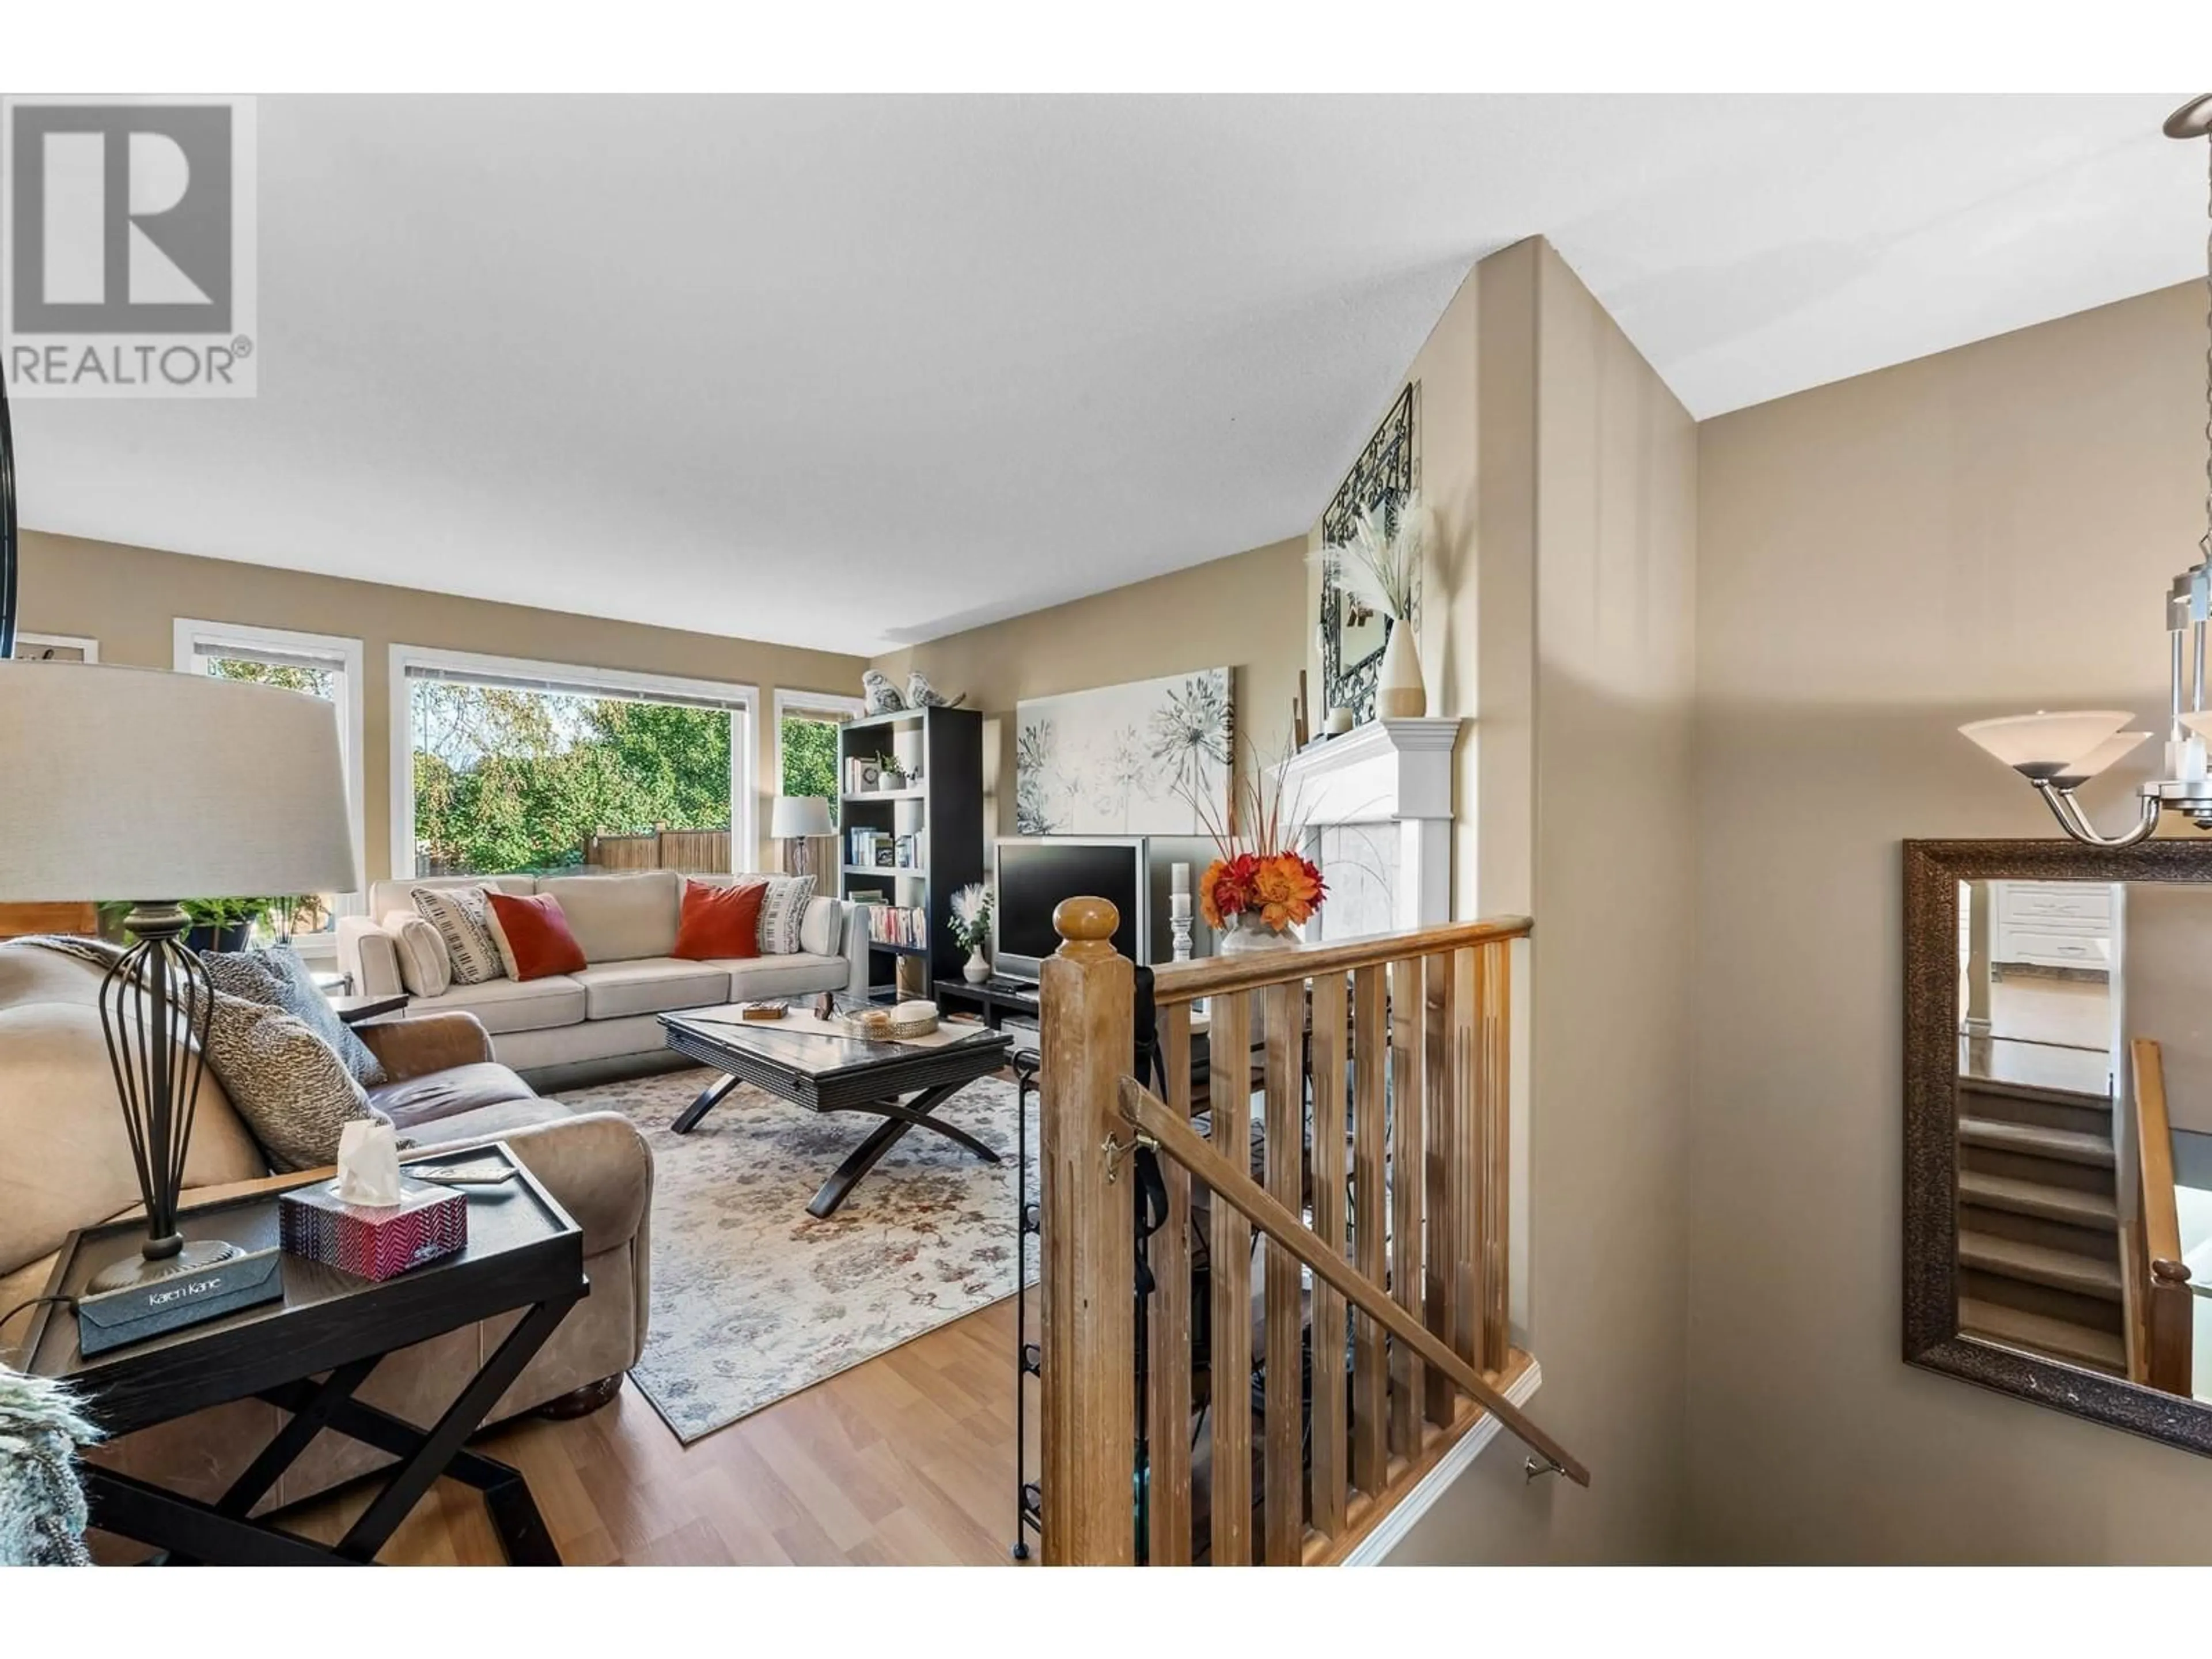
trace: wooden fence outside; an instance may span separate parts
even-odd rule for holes
[[[732,869],[730,831],[724,830],[672,830],[659,828],[653,832],[625,836],[595,834],[588,837],[583,849],[584,862],[589,867],[612,872],[664,869],[697,873],[725,872]]]

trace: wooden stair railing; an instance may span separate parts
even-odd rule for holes
[[[2154,1040],[2137,1037],[2132,1041],[2136,1164],[2140,1173],[2139,1201],[2123,1282],[2135,1304],[2126,1310],[2133,1341],[2128,1344],[2133,1379],[2160,1391],[2186,1398],[2191,1396],[2192,1298],[2190,1269],[2182,1254],[2172,1166],[2172,1147],[2160,1045]]]
[[[1589,1472],[1505,1397],[1534,1362],[1511,1346],[1508,1322],[1508,1090],[1511,945],[1531,931],[1525,919],[1466,923],[1155,969],[1162,1090],[1131,1077],[1134,969],[1110,944],[1118,916],[1105,900],[1073,899],[1054,915],[1062,944],[1042,971],[1042,1552],[1047,1563],[1291,1565],[1340,1561],[1486,1416],[1534,1447],[1544,1464],[1587,1485]],[[1135,1194],[1155,1159],[1166,1218],[1144,1242],[1154,1289],[1135,1295]],[[1255,1170],[1249,1103],[1257,1094],[1265,1132]],[[1255,1226],[1265,1290],[1254,1297]]]
[[[1132,1079],[1122,1079],[1121,1103],[1124,1119],[1151,1137],[1190,1174],[1200,1178],[1295,1259],[1348,1298],[1353,1307],[1413,1348],[1531,1449],[1585,1488],[1590,1484],[1589,1472],[1577,1459],[1504,1397],[1477,1371],[1391,1299],[1388,1291],[1362,1276],[1291,1212],[1213,1149],[1153,1094]]]

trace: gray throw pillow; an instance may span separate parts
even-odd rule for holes
[[[365,1091],[330,1047],[307,1024],[278,1008],[216,991],[210,1024],[205,1060],[269,1161],[273,1172],[285,1173],[335,1164],[343,1127],[353,1121],[391,1121],[368,1104]]]
[[[266,1006],[275,1007],[299,1020],[331,1048],[354,1079],[365,1086],[374,1086],[386,1081],[386,1070],[363,1042],[337,1018],[295,951],[283,945],[234,953],[204,952],[201,958],[216,990]]]

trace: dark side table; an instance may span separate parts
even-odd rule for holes
[[[498,1157],[517,1174],[496,1188],[467,1188],[469,1243],[463,1252],[378,1284],[302,1257],[283,1258],[283,1298],[84,1358],[78,1350],[75,1313],[64,1304],[47,1307],[28,1344],[27,1370],[67,1382],[83,1395],[90,1418],[110,1436],[124,1435],[229,1401],[256,1397],[290,1413],[289,1421],[212,1505],[88,1461],[82,1466],[94,1527],[165,1550],[172,1561],[262,1565],[369,1563],[441,1474],[480,1490],[510,1564],[559,1565],[559,1557],[521,1473],[466,1449],[465,1443],[587,1288],[580,1230],[502,1142],[470,1149],[439,1147],[431,1160],[444,1164]],[[250,1513],[319,1431],[329,1429],[396,1457],[380,1491],[336,1547],[325,1547],[280,1528],[281,1511],[251,1519]],[[523,1316],[435,1424],[424,1431],[353,1397],[385,1356],[441,1334],[519,1310]],[[186,1210],[179,1219],[185,1237],[220,1237],[253,1251],[278,1242],[277,1188]],[[143,1229],[133,1221],[82,1230],[65,1241],[46,1293],[72,1297],[103,1267],[137,1248]]]

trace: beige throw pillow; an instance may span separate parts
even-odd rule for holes
[[[391,929],[403,988],[413,997],[435,997],[444,994],[453,983],[453,966],[441,931],[420,914],[399,916]]]
[[[446,948],[453,985],[475,985],[507,975],[491,929],[484,890],[480,887],[437,888],[417,886],[410,890],[416,912],[436,928]]]

